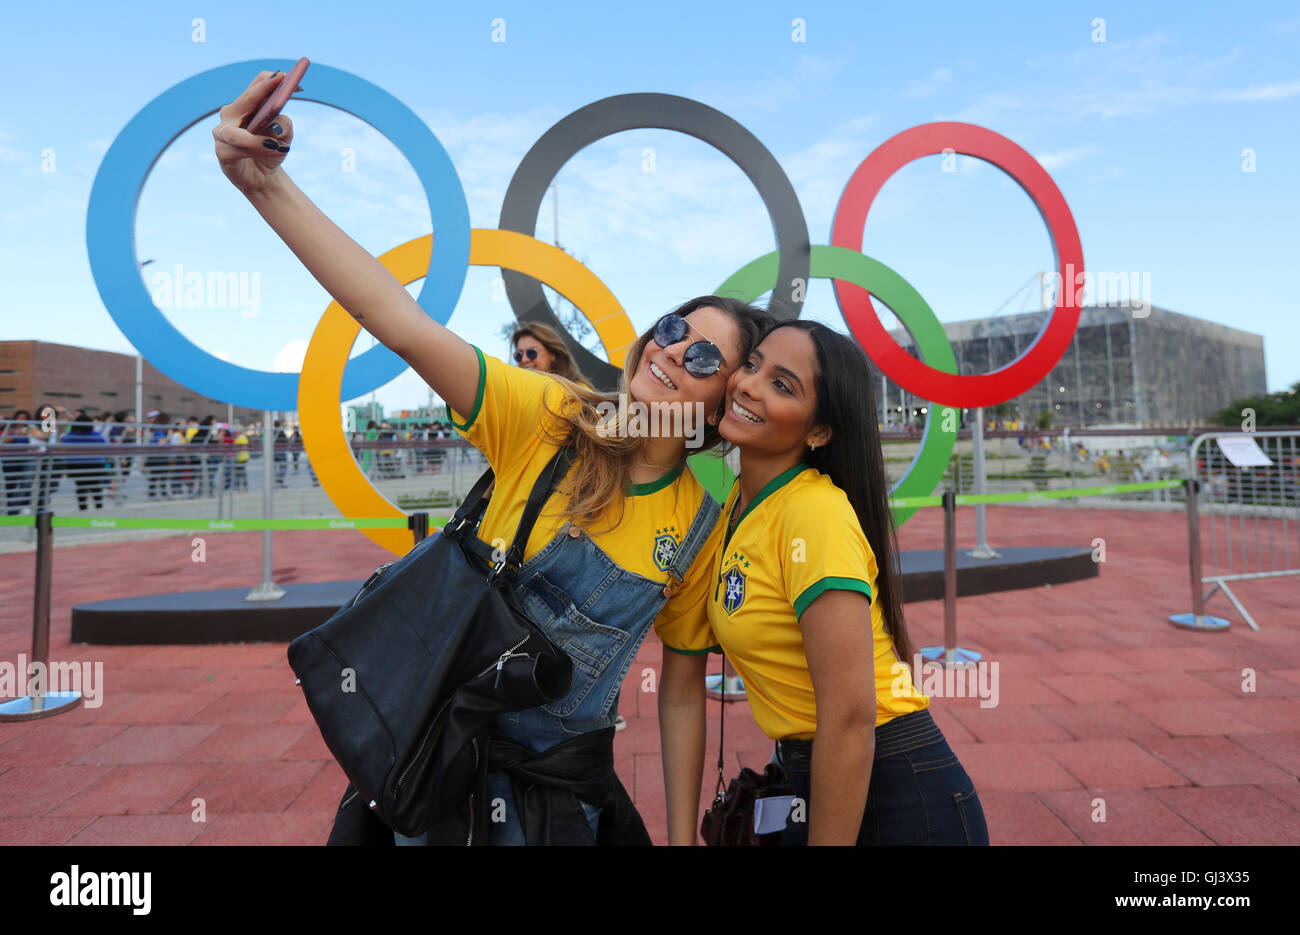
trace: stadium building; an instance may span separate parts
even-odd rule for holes
[[[999,419],[1033,424],[1041,411],[1051,412],[1054,426],[1123,423],[1164,425],[1203,424],[1215,413],[1236,400],[1267,392],[1263,336],[1156,307],[1141,310],[1111,304],[1082,307],[1078,326],[1068,350],[1046,378],[1024,394],[1009,400]],[[1021,354],[1038,334],[1048,313],[1042,311],[947,323],[943,327],[956,355],[959,374],[983,373],[1006,366]],[[875,371],[885,392],[883,403],[887,424],[899,424],[909,412],[913,420],[924,403]],[[916,357],[915,345],[904,328],[890,334]]]
[[[137,356],[32,340],[0,341],[0,419],[8,419],[20,408],[35,415],[42,405],[61,406],[73,413],[82,408],[93,417],[104,413],[136,409]],[[226,403],[206,397],[168,378],[146,361],[141,366],[142,407],[145,413],[155,410],[169,414],[173,422],[182,422],[191,415],[201,419],[210,414],[220,422],[232,418],[245,424],[262,419],[262,412],[245,407],[228,407]]]

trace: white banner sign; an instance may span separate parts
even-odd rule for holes
[[[1247,435],[1217,438],[1220,449],[1228,460],[1236,467],[1271,466],[1273,462],[1264,454],[1257,444],[1254,438]]]

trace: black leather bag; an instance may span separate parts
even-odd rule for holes
[[[348,604],[322,625],[294,639],[287,655],[328,748],[369,807],[387,826],[409,837],[422,834],[465,803],[493,721],[499,714],[550,704],[569,693],[573,664],[525,614],[511,588],[530,533],[546,499],[572,462],[572,448],[563,448],[544,469],[530,495],[512,545],[501,555],[473,534],[487,503],[483,495],[494,478],[491,469],[483,475],[441,533],[426,538],[400,559],[379,568]]]
[[[755,800],[763,797],[793,795],[793,790],[783,767],[771,761],[767,764],[762,775],[745,766],[724,788],[725,778],[724,742],[725,734],[725,683],[726,663],[724,662],[723,677],[719,684],[720,718],[720,739],[718,765],[718,777],[714,800],[702,818],[700,832],[706,846],[781,846],[783,834],[782,830],[758,835],[754,829]]]
[[[702,819],[701,834],[707,846],[781,846],[783,831],[758,834],[754,831],[754,815],[757,799],[772,796],[786,796],[794,794],[784,771],[778,764],[769,762],[761,775],[748,767],[744,767],[736,778],[731,780],[724,794],[719,793]]]

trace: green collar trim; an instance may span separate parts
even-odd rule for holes
[[[680,476],[685,467],[686,463],[684,459],[674,468],[657,480],[641,484],[629,484],[627,496],[641,496],[652,494],[669,486]]]
[[[767,498],[785,485],[804,470],[810,468],[808,464],[801,462],[778,475],[766,484],[746,508],[733,527],[729,529],[724,541],[724,547],[729,541],[731,536],[747,516],[751,513]],[[734,516],[735,508],[739,501],[739,492],[732,506],[731,512]],[[735,484],[741,484],[738,477]]]

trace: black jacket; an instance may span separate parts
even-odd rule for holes
[[[488,793],[488,770],[505,772],[511,777],[515,801],[527,845],[647,845],[652,844],[641,818],[613,767],[612,745],[614,732],[612,727],[582,734],[539,753],[504,737],[491,736],[488,755],[481,758],[476,791],[458,815],[444,817],[429,833],[429,845],[488,844],[491,809]],[[349,783],[327,843],[331,845],[394,845],[393,831],[380,820]],[[594,838],[579,800],[601,808],[598,830]]]

